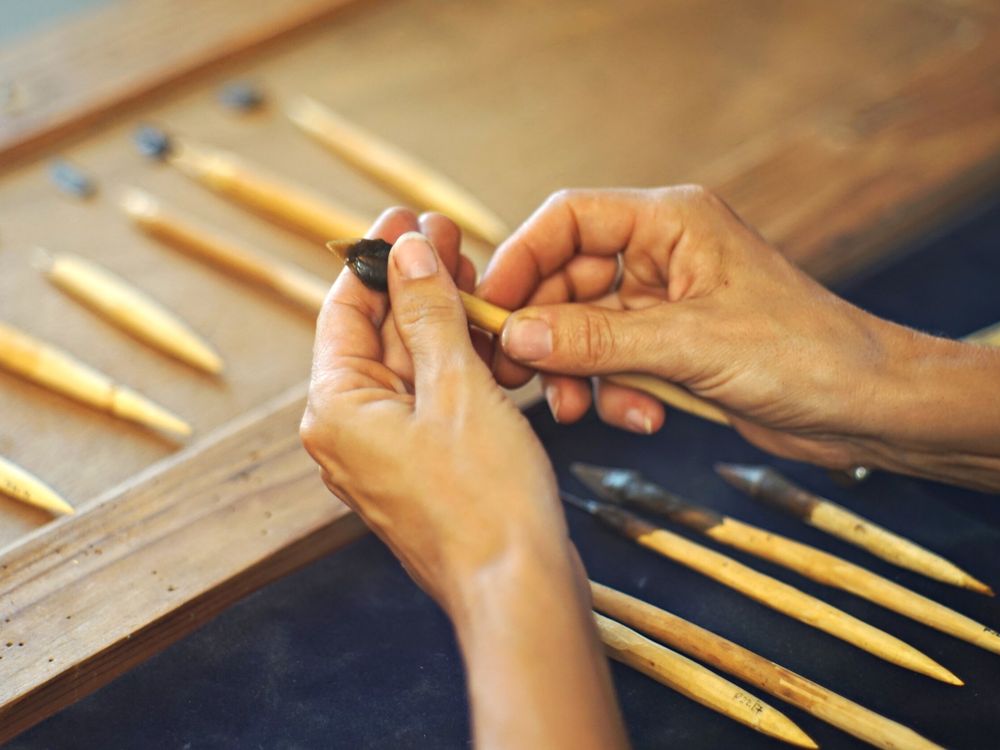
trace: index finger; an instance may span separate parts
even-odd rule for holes
[[[508,309],[516,309],[525,305],[545,279],[558,271],[578,254],[612,256],[624,251],[633,240],[642,215],[652,209],[654,201],[652,191],[633,189],[607,189],[603,190],[564,190],[554,194],[509,238],[496,250],[477,290],[477,295]]]

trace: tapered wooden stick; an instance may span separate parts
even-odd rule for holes
[[[864,549],[889,562],[937,580],[992,596],[993,592],[990,587],[946,559],[878,525],[827,499],[806,491],[769,467],[718,463],[715,467],[717,473],[734,486],[771,507],[791,515],[814,527]]]
[[[478,200],[452,181],[417,159],[360,127],[311,98],[300,96],[293,99],[286,107],[286,113],[293,123],[349,163],[420,208],[435,210],[447,215],[466,230],[495,245],[499,244],[511,233],[505,223]]]
[[[781,565],[815,581],[852,593],[929,626],[996,653],[1000,653],[1000,634],[970,618],[839,557],[685,501],[651,482],[646,482],[638,472],[574,464],[573,473],[602,499],[634,506],[684,525],[719,542]]]
[[[1000,323],[997,323],[977,331],[965,337],[965,341],[992,346],[1000,346]]]
[[[125,419],[157,429],[183,436],[191,434],[191,427],[180,418],[136,392],[114,382],[107,376],[79,362],[66,353],[8,325],[0,323],[0,366],[38,384],[81,402]]]
[[[217,375],[223,368],[222,359],[215,350],[177,317],[120,278],[97,265],[80,257],[67,253],[52,254],[40,250],[38,266],[52,283],[124,330],[152,346],[196,368]]]
[[[165,206],[150,194],[130,187],[122,195],[120,205],[127,215],[145,232],[241,278],[267,289],[307,312],[317,314],[329,289],[328,282],[291,264],[276,260],[219,234]]]
[[[617,532],[657,553],[719,582],[764,605],[847,642],[887,661],[950,684],[961,685],[963,681],[926,655],[902,641],[802,591],[740,563],[736,560],[651,524],[634,514],[610,504],[576,498],[564,492],[562,496],[566,502],[595,516]]]
[[[652,641],[609,617],[594,612],[599,634],[608,655],[695,701],[763,734],[776,738],[798,747],[817,748],[816,743],[786,716],[768,704],[729,681],[688,658]]]
[[[643,374],[628,373],[603,376],[607,381],[629,387],[649,394],[673,407],[721,424],[728,424],[728,418],[722,411],[678,386],[655,377]],[[500,334],[507,319],[511,312],[460,290],[459,294],[470,324],[496,335]],[[335,240],[327,243],[328,249],[346,263],[352,247],[359,242],[356,238],[352,240]]]
[[[225,197],[322,241],[340,237],[353,237],[363,235],[371,222],[349,209],[308,189],[279,177],[235,154],[177,137],[171,137],[169,149],[162,155],[164,159],[183,173]]]
[[[0,492],[18,500],[58,515],[69,515],[75,512],[73,507],[53,489],[32,474],[7,459],[0,457]]]
[[[876,747],[891,750],[902,748],[929,750],[939,747],[905,726],[884,717],[743,647],[664,610],[604,585],[590,581],[593,604],[596,609],[649,636],[759,688]]]

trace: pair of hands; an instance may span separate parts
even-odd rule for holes
[[[537,370],[545,371],[545,393],[555,418],[565,423],[581,418],[593,402],[604,421],[635,431],[651,433],[664,424],[664,407],[650,396],[596,379],[593,397],[589,376],[639,370],[679,383],[723,408],[746,438],[772,452],[832,466],[848,467],[871,456],[865,442],[876,439],[881,421],[872,412],[873,392],[893,363],[896,328],[842,301],[785,260],[714,195],[694,186],[653,190],[566,191],[554,195],[498,249],[477,293],[492,302],[514,310],[498,343],[471,339],[455,286],[472,292],[475,271],[459,251],[460,232],[446,217],[394,209],[381,216],[370,234],[396,243],[389,261],[391,310],[385,295],[368,290],[349,272],[340,274],[319,318],[312,384],[302,436],[331,490],[354,508],[394,551],[417,581],[447,608],[460,595],[464,581],[510,552],[571,555],[550,462],[526,421],[497,385],[519,386]]]

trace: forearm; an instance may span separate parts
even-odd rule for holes
[[[627,745],[609,677],[607,663],[596,633],[584,579],[573,566],[568,543],[551,543],[540,549],[525,548],[509,553],[467,579],[449,609],[456,628],[466,666],[476,747],[483,748],[621,748]]]
[[[892,326],[886,370],[878,380],[876,403],[868,408],[871,436],[862,446],[864,463],[913,475],[1000,492],[1000,398],[996,392],[1000,381],[1000,349],[943,339]]]

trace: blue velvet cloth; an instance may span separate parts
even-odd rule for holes
[[[462,667],[448,622],[430,600],[412,584],[388,551],[370,536],[240,602],[208,625],[103,689],[25,733],[10,745],[14,748],[459,748],[470,743]],[[586,515],[569,510],[571,533],[593,578],[653,602],[752,649],[952,748],[1000,748],[1000,657],[923,626],[846,593],[815,584],[781,568],[724,548],[727,554],[805,590],[911,643],[958,674],[968,684],[958,689],[903,670],[771,610],[610,533]],[[792,519],[765,509],[722,482],[711,470],[714,461],[769,462],[799,482],[940,553],[996,587],[1000,585],[1000,498],[880,473],[854,489],[839,488],[819,469],[768,458],[727,429],[675,413],[660,434],[642,438],[606,427],[591,416],[573,427],[554,424],[543,406],[529,414],[567,489],[581,492],[566,470],[573,460],[641,468],[652,479],[720,511],[839,554],[990,625],[1000,626],[998,602],[903,571]],[[880,315],[930,331],[959,336],[1000,319],[1000,207],[994,207],[926,244],[901,260],[839,290],[859,304]],[[728,720],[617,663],[612,671],[630,736],[636,748],[775,748],[784,746]],[[752,687],[752,691],[786,713],[825,748],[865,747],[848,735]]]

